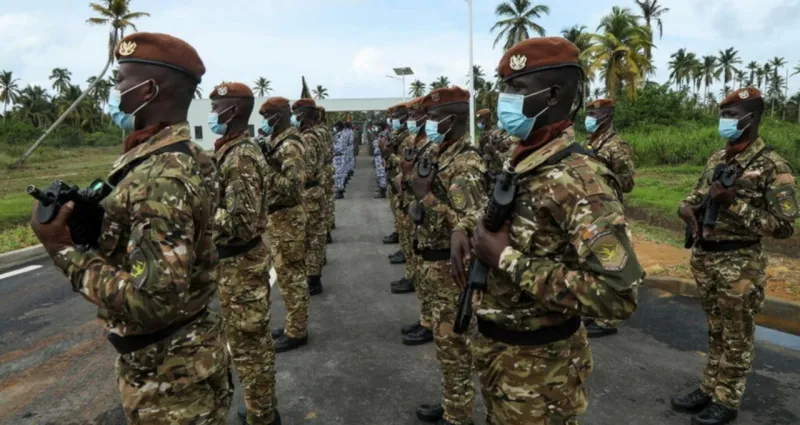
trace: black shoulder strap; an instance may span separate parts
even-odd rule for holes
[[[182,153],[194,158],[194,154],[189,146],[190,140],[186,140],[180,142],[174,143],[155,150],[144,156],[137,158],[129,163],[109,179],[109,183],[113,186],[115,186],[127,176],[132,170],[152,156],[167,153]]]
[[[558,163],[569,156],[576,153],[592,157],[592,153],[590,152],[581,145],[576,142],[558,152],[553,155],[545,161],[542,165],[552,166]]]

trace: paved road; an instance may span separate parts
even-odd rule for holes
[[[439,380],[433,346],[407,347],[401,345],[399,327],[415,320],[418,307],[415,295],[390,295],[387,282],[400,276],[402,268],[388,265],[386,257],[395,247],[380,245],[380,237],[390,229],[391,217],[385,202],[372,199],[372,169],[363,157],[345,199],[337,202],[337,225],[324,276],[325,294],[313,298],[309,345],[300,350],[279,355],[277,363],[280,407],[285,424],[358,425],[362,424],[417,425],[413,410],[418,402],[436,400]],[[93,307],[70,290],[68,283],[43,260],[40,268],[0,280],[0,424],[73,425],[96,424],[123,424],[113,377],[113,354],[94,318]],[[626,324],[619,335],[592,343],[596,367],[589,383],[592,403],[581,423],[591,425],[634,424],[665,425],[688,424],[688,417],[670,412],[667,405],[670,395],[695,387],[705,358],[705,324],[697,301],[643,289],[638,313]],[[752,425],[800,424],[800,352],[759,340],[755,367],[738,424]],[[281,323],[285,311],[275,290],[272,321]],[[476,424],[484,424],[479,410]],[[235,406],[243,401],[237,391]]]

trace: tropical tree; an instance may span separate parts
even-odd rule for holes
[[[40,86],[29,86],[21,90],[17,100],[17,104],[15,110],[19,118],[30,123],[35,126],[40,127],[50,122],[52,111],[51,99],[46,90]]]
[[[6,114],[9,105],[16,102],[16,100],[19,95],[19,88],[17,84],[19,80],[14,78],[12,71],[2,71],[0,74],[0,99],[4,106],[4,122],[6,119]]]
[[[448,78],[444,76],[440,76],[437,80],[430,84],[431,89],[433,90],[441,88],[446,88],[450,87],[451,84],[449,79]]]
[[[485,89],[486,82],[485,75],[483,68],[479,65],[473,65],[473,69],[472,73],[474,74],[474,86],[473,88],[475,93]],[[470,75],[471,74],[467,73],[467,86],[469,85]]]
[[[88,97],[84,97],[68,117],[73,126],[77,128],[86,128],[90,126],[92,119],[96,116],[98,111],[95,104],[92,99]],[[54,101],[56,114],[62,114],[75,102],[81,97],[82,91],[80,86],[69,84]]]
[[[756,86],[760,91],[762,88],[762,84],[764,80],[765,76],[765,72],[763,68],[759,67],[755,72],[756,80]]]
[[[787,63],[784,58],[778,57],[776,57],[769,61],[769,63],[773,69],[773,78],[776,78],[779,74],[779,69],[787,65]]]
[[[589,62],[589,70],[593,73],[597,72],[605,83],[607,95],[614,98],[624,90],[630,99],[635,100],[637,89],[643,81],[643,76],[654,69],[651,62],[645,55],[645,48],[652,45],[650,32],[644,27],[638,25],[636,16],[627,8],[614,7],[611,14],[603,18],[598,28],[599,33],[591,36],[593,44],[582,53],[582,57]]]
[[[642,17],[645,22],[645,26],[649,29],[651,34],[653,33],[651,24],[654,22],[657,24],[659,33],[659,38],[663,38],[663,23],[661,19],[670,9],[662,6],[658,4],[658,0],[635,0],[642,13]],[[647,46],[645,49],[645,53],[648,60],[652,60],[651,50],[652,46]]]
[[[773,74],[773,70],[771,64],[768,62],[763,65],[764,79],[764,90],[765,92],[769,89],[771,78],[772,80]]]
[[[567,29],[563,29],[561,33],[563,37],[574,44],[578,48],[581,53],[588,49],[592,44],[591,34],[587,32],[587,27],[583,25],[576,25]],[[584,94],[585,98],[588,98],[590,93],[590,84],[594,77],[593,73],[591,72],[587,58],[582,55],[579,58],[579,62],[584,71],[586,77],[584,80]]]
[[[793,71],[793,74],[791,75],[796,75],[800,74],[800,63],[797,64],[799,65],[796,65]]]
[[[719,78],[720,72],[717,65],[717,58],[713,56],[704,56],[700,64],[700,67],[702,79],[705,86],[705,96],[707,100],[709,96],[709,89],[712,84]]]
[[[263,77],[259,77],[254,83],[253,90],[258,97],[263,97],[268,95],[272,92],[271,85],[271,81]]]
[[[71,80],[71,73],[68,69],[64,68],[54,68],[49,78],[51,80],[53,80],[52,88],[59,94],[69,87]]]
[[[496,16],[500,19],[492,26],[491,31],[500,30],[494,42],[495,48],[501,40],[505,39],[504,50],[508,50],[512,46],[518,42],[531,38],[530,34],[533,32],[541,36],[545,36],[545,29],[537,23],[535,21],[545,15],[549,14],[550,10],[548,6],[540,4],[536,5],[530,0],[507,0],[499,4],[495,10]]]
[[[114,51],[118,43],[123,37],[126,29],[131,28],[135,31],[136,27],[132,21],[140,18],[150,16],[147,12],[131,12],[130,7],[131,0],[102,0],[98,3],[90,3],[90,7],[98,16],[88,18],[87,23],[94,25],[110,26],[108,41],[108,57],[105,65],[95,82],[95,86],[102,79],[114,60]],[[44,140],[78,105],[95,87],[90,85],[64,112],[24,154],[10,167],[15,168],[21,166],[24,162]]]
[[[724,85],[724,89],[730,90],[728,87],[728,83],[735,77],[734,73],[739,70],[734,65],[740,64],[741,60],[738,56],[738,52],[732,47],[725,50],[720,50],[718,56],[718,66],[721,73]],[[727,96],[727,91],[724,96]]]
[[[413,97],[419,97],[424,95],[426,90],[426,84],[417,79],[411,83],[408,94]]]
[[[749,86],[753,86],[755,81],[756,72],[760,67],[758,63],[754,61],[751,61],[746,67],[749,72],[750,72],[749,77],[747,84]]]
[[[693,62],[697,60],[694,53],[687,53],[686,48],[682,48],[671,55],[671,60],[668,65],[671,71],[669,78],[673,81],[675,81],[677,87],[685,89],[691,79]]]
[[[311,90],[314,96],[314,98],[319,100],[326,99],[328,96],[328,90],[319,84],[315,89]]]

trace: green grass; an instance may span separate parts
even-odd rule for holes
[[[678,232],[665,229],[661,227],[649,225],[643,222],[634,220],[630,220],[631,229],[634,235],[647,241],[666,244],[683,249],[684,244],[683,235]]]
[[[22,224],[24,225],[17,225],[6,228],[0,232],[0,253],[8,252],[35,245],[37,245],[39,242],[28,225]]]

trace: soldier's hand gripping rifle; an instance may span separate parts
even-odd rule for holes
[[[510,217],[517,191],[516,174],[506,169],[497,179],[494,185],[491,198],[487,206],[484,217],[484,227],[491,232],[498,232]],[[458,309],[454,326],[454,332],[461,334],[468,329],[473,314],[472,307],[472,299],[475,291],[484,291],[487,286],[489,267],[476,258],[470,266],[467,287],[461,292],[458,302]]]
[[[697,219],[699,226],[700,237],[704,228],[715,228],[720,208],[720,204],[712,200],[710,192],[706,195],[697,211]],[[712,175],[711,184],[718,182],[725,188],[729,188],[733,186],[737,178],[738,173],[736,168],[725,164],[721,163],[717,164]],[[693,248],[697,241],[693,233],[692,225],[687,225],[685,232],[685,242],[684,246],[687,250]]]
[[[426,155],[419,159],[417,163],[417,176],[420,178],[425,179],[438,171],[438,165],[434,162]],[[421,202],[416,202],[411,204],[409,212],[412,219],[415,224],[422,224],[424,217],[424,211],[421,205]]]
[[[113,188],[104,181],[97,179],[86,188],[80,189],[76,186],[70,186],[60,180],[55,180],[46,190],[41,190],[32,185],[27,186],[26,192],[39,201],[35,216],[36,220],[42,224],[50,223],[58,214],[61,207],[71,201],[75,204],[67,223],[73,241],[79,250],[84,251],[91,248],[97,248],[100,235],[104,211],[100,203],[104,198],[110,194]]]

